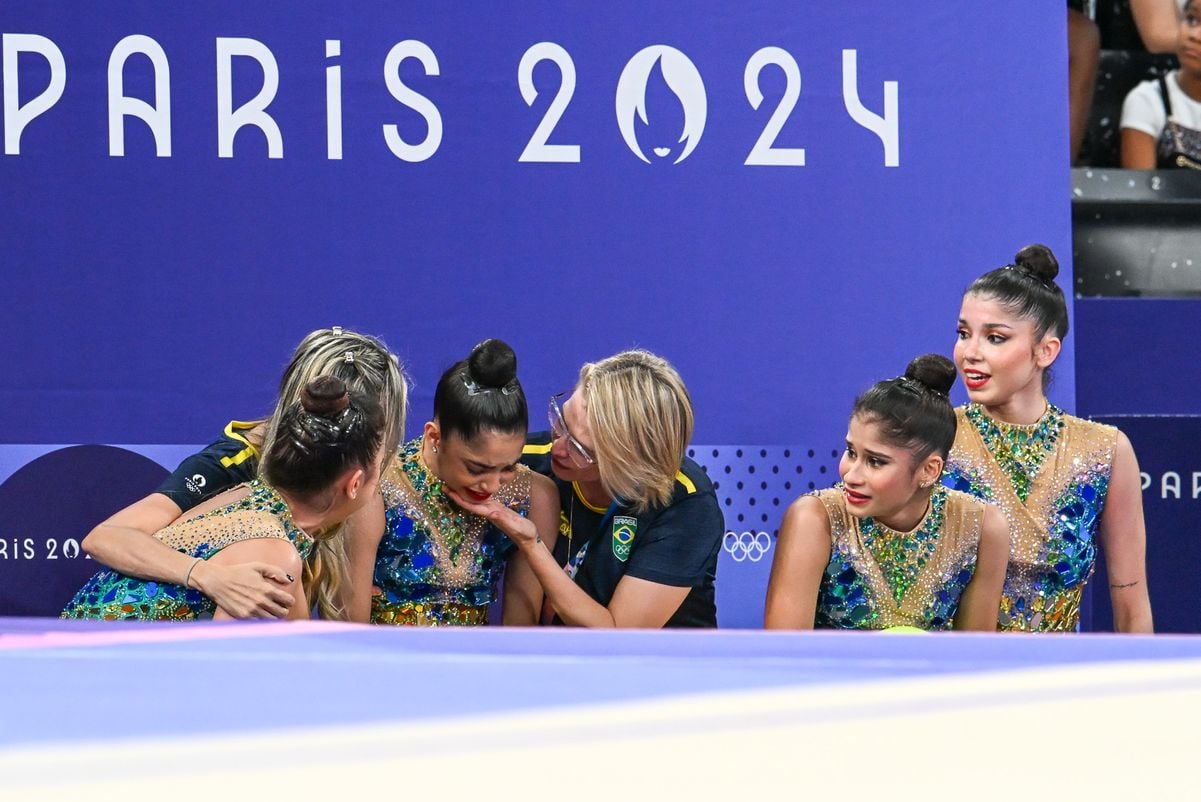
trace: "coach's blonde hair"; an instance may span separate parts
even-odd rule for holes
[[[276,408],[270,419],[260,454],[270,454],[276,435],[276,424],[284,409],[298,400],[304,387],[318,376],[333,376],[343,381],[350,390],[378,399],[385,416],[383,447],[385,469],[398,450],[403,437],[407,404],[408,382],[396,358],[379,339],[338,327],[310,332],[298,345],[281,379]],[[304,566],[304,587],[310,602],[316,604],[323,618],[345,618],[345,613],[335,600],[347,570],[347,559],[340,526],[314,536],[314,546]],[[259,474],[264,472],[260,461]]]
[[[654,506],[664,506],[670,501],[676,476],[692,434],[694,420],[691,400],[681,377],[667,361],[645,350],[629,350],[597,362],[585,364],[580,371],[578,388],[584,399],[601,481],[610,495],[632,506],[637,513]]]

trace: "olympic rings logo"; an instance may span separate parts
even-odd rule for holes
[[[765,531],[736,533],[728,530],[723,537],[723,549],[728,552],[737,563],[746,561],[759,562],[772,547],[772,541],[770,535]]]

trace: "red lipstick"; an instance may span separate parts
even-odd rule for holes
[[[844,487],[844,490],[848,503],[855,505],[859,505],[866,504],[870,499],[870,497],[858,493]]]

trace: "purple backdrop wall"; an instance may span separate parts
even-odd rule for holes
[[[580,362],[640,344],[677,363],[695,396],[698,442],[824,450],[838,446],[850,400],[866,383],[898,372],[918,352],[951,350],[959,292],[977,273],[1008,261],[1019,245],[1042,240],[1068,257],[1065,31],[1061,8],[937,3],[691,3],[527,3],[450,7],[374,2],[345,7],[269,2],[174,5],[124,0],[103,5],[53,2],[2,4],[5,152],[0,158],[0,294],[8,300],[0,349],[0,443],[204,443],[229,419],[268,411],[278,371],[296,341],[311,328],[338,324],[381,335],[401,354],[416,380],[412,422],[425,420],[438,372],[485,336],[502,336],[517,346],[527,390],[535,399],[570,385]],[[255,126],[226,131],[277,77],[278,87]],[[120,43],[157,55],[170,103],[168,136],[152,58],[139,52],[120,63]],[[1061,358],[1055,400],[1074,405],[1071,347]],[[110,111],[137,107],[121,95],[142,99],[158,126]],[[543,148],[538,148],[540,122],[556,120]]]

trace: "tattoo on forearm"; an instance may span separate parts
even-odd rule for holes
[[[1126,583],[1111,583],[1110,586],[1113,589],[1120,589],[1132,587],[1140,583],[1137,581]]]

